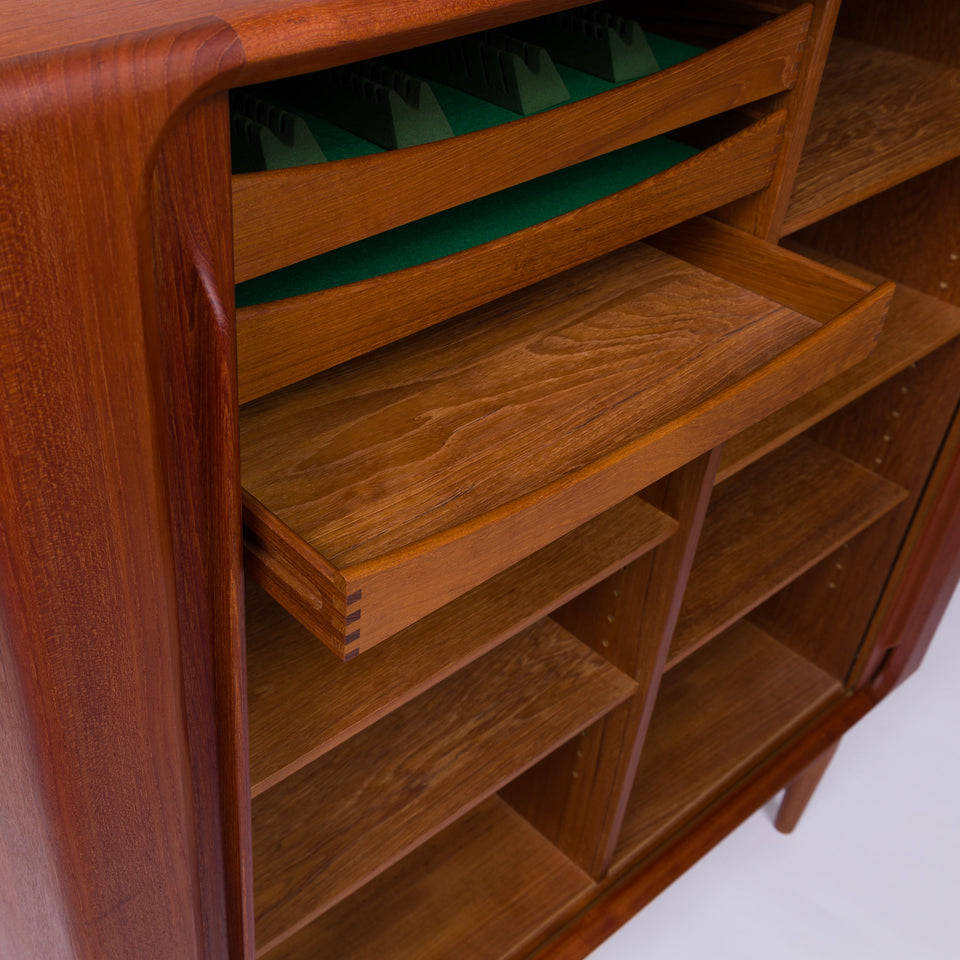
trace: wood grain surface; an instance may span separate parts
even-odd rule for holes
[[[597,462],[698,403],[817,327],[791,310],[642,245],[568,273],[457,320],[244,407],[241,416],[242,476],[246,489],[341,571],[370,561],[495,510]]]
[[[104,37],[117,37],[144,31],[175,36],[200,23],[229,29],[240,40],[246,59],[242,82],[247,83],[343,63],[482,29],[576,5],[578,0],[435,0],[399,6],[387,0],[303,0],[162,0],[145,4],[142,0],[110,0],[94,5],[79,5],[73,0],[52,0],[43,10],[26,7],[14,0],[5,0],[0,9],[9,27],[2,35],[0,57],[15,57],[93,43]]]
[[[801,436],[717,487],[709,509],[671,647],[671,667],[901,502],[908,491]]]
[[[240,309],[237,315],[240,396],[243,403],[567,269],[764,186],[769,180],[783,128],[783,113],[778,113],[684,162],[616,194],[530,228],[438,260],[346,286]]]
[[[704,217],[680,224],[649,238],[650,244],[687,262],[780,303],[824,323],[829,322],[876,289],[882,290],[888,299],[892,297],[893,285],[882,281],[870,281],[847,274],[828,264],[810,259],[791,250],[782,248],[715,220]]]
[[[592,887],[591,880],[498,798],[489,799],[369,884],[269,953],[268,960],[315,960],[319,957],[344,957],[344,944],[349,944],[349,960],[449,960],[453,955],[464,960],[500,960],[521,951],[564,907],[568,907]]]
[[[782,232],[792,232],[921,173],[960,154],[960,70],[841,37],[834,39]]]
[[[526,628],[577,593],[664,541],[677,529],[677,522],[637,497],[632,497],[418,622],[366,654],[361,660],[345,664],[253,583],[247,586],[247,661],[250,703],[250,765],[254,796],[352,736],[520,630]]]
[[[500,793],[549,839],[594,877],[603,876],[612,859],[687,578],[706,511],[720,452],[714,449],[647,489],[644,495],[679,519],[680,529],[666,544],[605,580],[556,612],[554,619],[638,682],[638,691],[630,700],[557,750]]]
[[[898,507],[848,543],[844,548],[794,582],[757,610],[753,618],[783,641],[836,677],[847,677],[859,649],[866,653],[870,644],[862,645],[884,591],[888,577],[960,399],[960,343],[955,339],[814,427],[809,432],[815,440],[908,490],[910,495]]]
[[[0,252],[3,314],[0,332],[0,629],[4,706],[29,760],[29,777],[17,761],[0,791],[26,790],[14,803],[16,828],[37,847],[20,860],[2,863],[4,944],[18,960],[119,957],[167,960],[171,956],[225,959],[232,945],[242,955],[244,921],[237,891],[238,845],[222,832],[240,824],[221,802],[220,781],[229,782],[236,741],[219,740],[238,709],[220,675],[211,674],[207,650],[225,654],[238,640],[235,595],[210,596],[210,566],[218,566],[217,583],[236,584],[236,517],[224,525],[231,499],[204,469],[178,462],[196,438],[217,435],[235,417],[227,390],[232,352],[219,353],[231,333],[224,314],[197,312],[193,340],[181,342],[183,313],[163,318],[176,345],[161,343],[155,282],[167,282],[170,260],[154,263],[150,179],[166,126],[198,87],[239,67],[239,52],[220,23],[181,28],[177,38],[146,32],[52,53],[53,24],[33,38],[44,55],[0,60],[0,167]],[[197,204],[191,227],[213,288],[223,279],[219,223],[211,236],[206,217],[222,167],[222,143],[215,138],[204,148],[215,163],[209,178],[184,183],[173,203]],[[179,378],[212,376],[207,385],[183,390],[183,379],[166,380],[180,360]],[[17,34],[23,21],[6,6],[3,21]],[[210,460],[229,468],[230,445]],[[188,529],[190,550],[177,552]]]
[[[502,786],[558,744],[572,736],[632,694],[636,684],[546,619],[404,706],[315,763],[259,796],[253,803],[255,886],[258,951],[264,953]]]
[[[960,334],[960,308],[898,283],[877,347],[868,358],[732,438],[725,445],[717,478],[721,481],[924,357]],[[829,259],[832,265],[878,284],[883,279],[846,262]]]
[[[275,531],[278,563],[298,562],[306,544],[335,566],[346,579],[348,621],[359,648],[369,646],[503,568],[655,478],[632,469],[629,453],[671,435],[673,421],[680,421],[818,327],[812,320],[672,258],[640,246],[577,270],[243,408],[241,442],[248,514],[261,503],[270,513],[261,526]],[[471,550],[471,568],[440,563],[439,549],[472,539],[486,541],[487,551]],[[390,620],[383,621],[373,593],[378,585],[390,595]],[[282,525],[294,530],[297,550],[284,547]],[[412,574],[419,564],[432,564],[430,576]],[[293,567],[312,578],[316,562]],[[610,491],[608,475],[621,478]]]
[[[795,80],[799,51],[808,26],[809,10],[802,8],[717,49],[627,85],[511,123],[412,148],[305,167],[239,175],[233,178],[233,207],[237,281],[245,280],[442,210],[663,133],[783,90]],[[424,191],[425,181],[435,186]]]
[[[841,684],[748,622],[743,620],[664,677],[641,759],[617,852],[618,864],[650,850],[729,786],[763,755],[842,692]]]

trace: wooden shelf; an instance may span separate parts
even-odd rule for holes
[[[671,647],[669,669],[902,501],[908,491],[804,437],[797,438],[716,488],[703,529]]]
[[[567,907],[591,889],[593,882],[497,796],[491,798],[267,955],[267,960],[314,960],[335,957],[344,960],[447,960],[453,956],[481,960],[504,960],[515,955]]]
[[[960,70],[848,39],[834,37],[783,230],[784,234],[793,232],[960,155]]]
[[[643,750],[616,854],[615,871],[649,851],[701,811],[751,767],[823,707],[842,694],[841,684],[746,620],[740,622],[664,676]]]
[[[248,572],[342,658],[370,648],[797,396],[867,355],[882,323],[891,290],[877,290],[732,229],[706,220],[655,240],[687,255],[688,262],[638,244],[249,405],[240,412]],[[695,264],[709,260],[712,274]]]
[[[258,949],[265,953],[504,785],[543,756],[630,696],[637,685],[549,620],[544,620],[433,688],[253,800],[254,892]]]
[[[876,348],[867,358],[825,384],[784,407],[731,439],[725,444],[716,478],[720,482],[841,408],[960,334],[960,308],[902,285],[897,285],[886,321]],[[853,265],[800,247],[802,252],[846,273],[874,283],[881,283],[883,278]]]
[[[241,281],[336,248],[650,138],[784,90],[795,82],[799,54],[809,26],[809,9],[799,9],[722,46],[638,80],[538,114],[417,147],[315,165],[233,177],[234,236],[237,280]],[[369,198],[369,202],[356,203],[356,197]],[[436,187],[425,192],[426,181]],[[692,47],[679,55],[689,57]]]
[[[247,657],[251,777],[254,796],[312,761],[554,609],[668,538],[677,529],[677,522],[634,496],[406,629],[368,653],[360,662],[343,663],[252,582],[247,586]]]

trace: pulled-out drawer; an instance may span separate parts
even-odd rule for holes
[[[344,659],[375,644],[561,536],[861,359],[873,348],[892,293],[892,285],[873,287],[716,222],[701,219],[583,265],[246,405],[240,413],[248,572]]]

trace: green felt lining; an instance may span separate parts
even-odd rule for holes
[[[456,136],[518,120],[518,114],[432,80],[430,84]],[[278,92],[276,84],[268,84],[259,88],[279,105],[302,116],[316,138],[328,161],[385,152],[383,148],[359,137],[292,104]],[[571,96],[565,103],[575,102],[624,84],[614,83],[557,63],[557,69]],[[702,49],[681,42],[647,33],[647,38],[662,70],[703,53]]]
[[[698,151],[665,137],[656,137],[385,232],[236,285],[238,308],[323,290],[422,264],[486,243],[553,218],[631,186],[694,155]],[[431,84],[456,136],[519,119],[515,113],[431,80]],[[302,115],[330,161],[384,151],[379,147],[321,119],[290,106],[275,96],[277,103]],[[622,85],[558,64],[557,68],[574,102]],[[702,53],[702,49],[651,34],[646,35],[662,69]]]
[[[242,307],[327,289],[414,266],[475,247],[574,210],[633,185],[698,153],[696,149],[664,137],[656,137],[476,200],[247,281],[237,285],[237,306]]]

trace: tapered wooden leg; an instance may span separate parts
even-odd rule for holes
[[[775,828],[783,833],[788,834],[794,830],[834,755],[841,741],[837,741],[823,753],[794,780],[787,787],[775,821]]]

